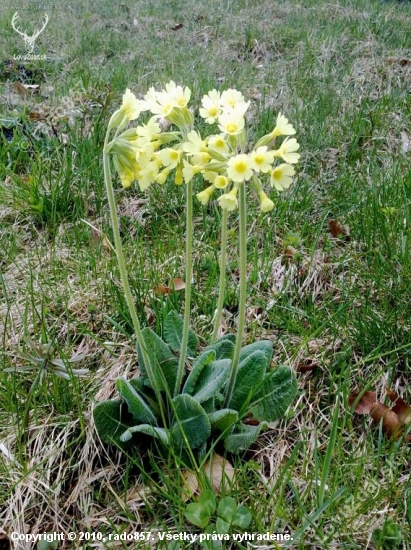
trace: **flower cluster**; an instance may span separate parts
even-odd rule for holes
[[[220,92],[214,89],[202,98],[199,114],[207,124],[217,125],[218,131],[204,138],[194,128],[194,116],[187,106],[191,96],[190,88],[178,86],[171,80],[161,92],[151,88],[141,101],[127,89],[120,109],[113,114],[109,128],[117,131],[111,142],[106,144],[107,150],[113,157],[114,164],[124,187],[129,187],[133,181],[137,181],[141,190],[145,190],[154,183],[164,184],[173,172],[175,184],[189,183],[197,174],[209,185],[195,196],[204,206],[218,189],[222,191],[217,200],[221,208],[231,211],[238,207],[237,197],[239,186],[250,182],[259,197],[261,211],[268,212],[275,206],[263,189],[263,182],[267,181],[272,188],[282,191],[290,187],[295,171],[294,166],[299,160],[299,145],[295,138],[289,137],[295,134],[295,129],[281,113],[277,117],[274,129],[262,138],[252,147],[247,142],[245,114],[250,105],[239,91],[230,89]],[[152,116],[146,123],[122,132],[129,122],[138,118],[142,111],[150,111]],[[163,131],[164,121],[176,127],[176,131]],[[275,148],[275,139],[281,136],[286,136],[279,147]]]

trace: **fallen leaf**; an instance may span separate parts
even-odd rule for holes
[[[217,492],[221,492],[225,482],[232,482],[234,477],[235,472],[233,467],[230,462],[221,456],[216,453],[204,466],[205,473],[210,480],[212,484],[213,489]],[[227,478],[226,480],[223,478]]]
[[[170,281],[169,285],[165,285],[161,283],[156,284],[153,289],[155,296],[166,295],[171,294],[171,293],[185,289],[185,282],[178,278],[174,278]]]
[[[368,391],[362,394],[355,408],[355,413],[363,415],[368,415],[378,424],[382,423],[382,431],[389,437],[397,440],[401,438],[403,433],[403,422],[396,411],[377,401],[377,397],[375,392]],[[351,406],[355,403],[360,395],[360,393],[354,393],[349,396],[349,402]],[[401,400],[402,403],[399,403],[398,408],[402,414],[404,411],[404,404],[407,409],[406,414],[408,419],[408,406]],[[395,398],[397,397],[391,390],[386,390],[391,400],[391,396]],[[406,441],[411,441],[411,434],[406,435]],[[396,403],[398,403],[398,398],[397,398]]]
[[[365,415],[370,414],[371,410],[373,406],[377,402],[376,393],[374,392],[366,391],[361,397],[356,406],[355,411],[358,414]],[[351,407],[357,399],[360,394],[358,393],[354,393],[349,396],[349,403]]]
[[[204,472],[207,477],[211,481],[212,487],[215,492],[220,493],[227,482],[232,482],[234,478],[235,470],[229,461],[216,453],[213,457],[204,464]],[[186,502],[193,496],[198,493],[199,485],[198,479],[195,473],[191,471],[185,471],[183,474],[184,480],[184,484],[182,496],[183,501]]]
[[[185,283],[182,279],[178,278],[173,278],[171,284],[173,290],[178,291],[185,289]]]
[[[307,358],[302,360],[298,363],[296,368],[297,372],[307,373],[319,368],[319,364],[315,361],[311,359]]]
[[[348,241],[350,240],[349,230],[346,226],[342,226],[340,222],[336,219],[330,219],[328,222],[329,228],[331,233],[334,238],[339,238],[343,240]]]
[[[385,405],[381,403],[377,402],[372,406],[371,410],[370,415],[377,424],[382,420],[382,428],[383,432],[390,437],[398,440],[401,436],[402,428],[401,423],[396,413],[391,410]]]
[[[400,420],[403,424],[407,424],[411,423],[411,406],[406,404],[404,400],[400,397],[395,394],[392,390],[388,388],[386,392],[389,398],[394,404],[392,409],[397,415]]]

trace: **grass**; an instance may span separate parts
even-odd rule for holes
[[[137,367],[131,336],[132,326],[119,283],[115,257],[104,244],[104,235],[111,238],[101,165],[102,142],[108,118],[127,86],[137,94],[172,79],[193,89],[193,105],[210,89],[235,87],[252,99],[251,121],[257,137],[270,130],[279,110],[296,125],[303,158],[295,184],[287,194],[273,197],[276,209],[262,218],[249,208],[249,296],[246,340],[269,338],[275,343],[275,363],[290,363],[299,373],[299,395],[287,418],[262,435],[257,446],[240,459],[230,457],[236,468],[236,482],[224,491],[249,508],[253,517],[251,533],[288,530],[294,535],[293,548],[408,549],[411,532],[410,447],[388,438],[366,418],[351,414],[348,399],[352,390],[375,389],[383,400],[386,387],[392,387],[410,404],[410,235],[411,213],[410,127],[411,15],[409,3],[322,0],[274,4],[268,0],[200,3],[192,1],[144,2],[77,4],[49,11],[49,25],[36,42],[36,53],[47,54],[47,60],[23,63],[12,58],[24,52],[24,44],[9,25],[14,10],[1,9],[1,59],[0,206],[0,334],[2,351],[0,373],[0,528],[7,532],[98,531],[108,533],[145,530],[187,531],[181,494],[182,480],[173,456],[160,464],[155,451],[144,456],[123,456],[99,443],[90,420],[93,403],[113,395],[116,376],[132,376]],[[122,234],[141,323],[160,330],[168,309],[182,310],[183,295],[155,296],[152,289],[184,274],[184,192],[169,185],[143,195],[136,189],[118,192]],[[215,203],[206,208],[195,205],[195,236],[193,325],[205,340],[210,334],[216,301],[219,213]],[[89,377],[65,381],[49,372],[33,394],[28,425],[23,423],[27,400],[36,373],[4,372],[6,368],[26,366],[27,338],[54,346],[54,357],[66,361],[76,350],[85,353]],[[229,285],[224,319],[226,331],[235,330],[238,285],[237,256],[233,251],[229,259]],[[40,93],[22,97],[13,82],[40,85]],[[331,219],[339,220],[351,237],[333,237],[328,226]],[[42,12],[20,10],[21,20],[34,27]],[[232,215],[229,239],[236,242],[237,219]]]

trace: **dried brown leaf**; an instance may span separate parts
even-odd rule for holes
[[[207,477],[211,481],[212,487],[215,492],[219,493],[227,482],[232,482],[234,477],[235,472],[233,467],[228,460],[219,455],[215,454],[210,460],[208,460],[204,466],[204,472]],[[199,487],[199,482],[195,473],[191,471],[184,471],[183,476],[184,480],[183,485],[182,498],[185,503],[194,495],[198,493]]]
[[[343,226],[337,219],[330,219],[328,222],[329,228],[331,233],[334,238],[339,238],[346,241],[349,241],[350,239],[349,231],[347,226]]]
[[[411,423],[411,406],[407,404],[401,397],[397,396],[395,392],[388,388],[386,392],[389,398],[394,404],[392,411],[396,413],[401,423],[407,424]]]
[[[398,439],[402,436],[403,430],[403,423],[396,411],[377,401],[376,393],[374,392],[366,391],[361,397],[356,406],[355,411],[359,414],[370,415],[374,422],[378,424],[382,423],[382,430],[389,438]],[[406,413],[408,418],[408,407],[401,399],[398,409],[402,413],[407,412]],[[349,396],[349,400],[350,406],[354,404],[360,394],[358,393],[354,393]],[[391,399],[395,399],[397,397],[394,392],[388,389],[387,393]],[[407,441],[411,441],[411,433],[406,438]],[[402,404],[403,403],[407,409],[406,411]],[[398,397],[396,401],[398,404]]]
[[[230,462],[221,456],[216,453],[204,466],[205,473],[210,480],[212,484],[213,489],[217,492],[221,492],[223,486],[227,481],[232,482],[234,475],[234,469]]]
[[[174,278],[170,281],[169,285],[165,285],[161,283],[156,284],[153,289],[155,296],[167,295],[185,289],[185,283],[182,279],[178,278]]]
[[[385,434],[392,438],[397,439],[401,436],[401,423],[396,413],[391,410],[385,405],[381,403],[377,402],[371,408],[370,415],[377,424],[382,421],[382,429]]]
[[[297,372],[307,373],[319,368],[319,363],[309,358],[305,358],[307,359],[303,359],[298,363],[296,368]]]
[[[356,406],[355,411],[357,414],[361,414],[363,415],[371,413],[371,409],[377,403],[376,393],[374,392],[366,391],[361,397]],[[351,407],[357,399],[360,393],[354,393],[349,396],[349,403]]]
[[[173,278],[170,284],[174,291],[179,291],[185,289],[185,283],[182,279],[178,278]]]

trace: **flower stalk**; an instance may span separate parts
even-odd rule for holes
[[[224,303],[225,294],[226,276],[227,252],[227,242],[228,226],[227,222],[228,216],[228,210],[224,208],[222,212],[221,231],[221,245],[219,270],[220,268],[219,278],[218,297],[217,308],[214,321],[214,329],[210,340],[210,344],[214,344],[218,337]]]
[[[152,386],[158,397],[160,397],[158,391],[154,373],[146,348],[135,306],[129,282],[120,235],[115,196],[112,182],[109,155],[109,149],[108,140],[110,129],[109,127],[105,140],[103,152],[103,157],[104,179],[109,206],[111,222],[118,265],[124,292],[124,294],[131,317],[133,326],[137,340],[141,349],[149,379]]]
[[[193,230],[193,201],[192,197],[193,189],[193,181],[191,180],[187,183],[186,192],[186,238],[185,293],[185,304],[183,324],[183,330],[179,361],[177,373],[176,382],[174,393],[174,397],[179,394],[183,377],[185,370],[185,362],[187,351],[188,339],[190,324],[191,289],[192,273],[192,252]]]
[[[246,194],[245,183],[239,185],[239,250],[240,276],[239,309],[235,347],[230,376],[225,403],[227,408],[231,400],[235,385],[236,380],[245,324],[247,287],[247,236],[246,223],[247,219],[246,202]]]

